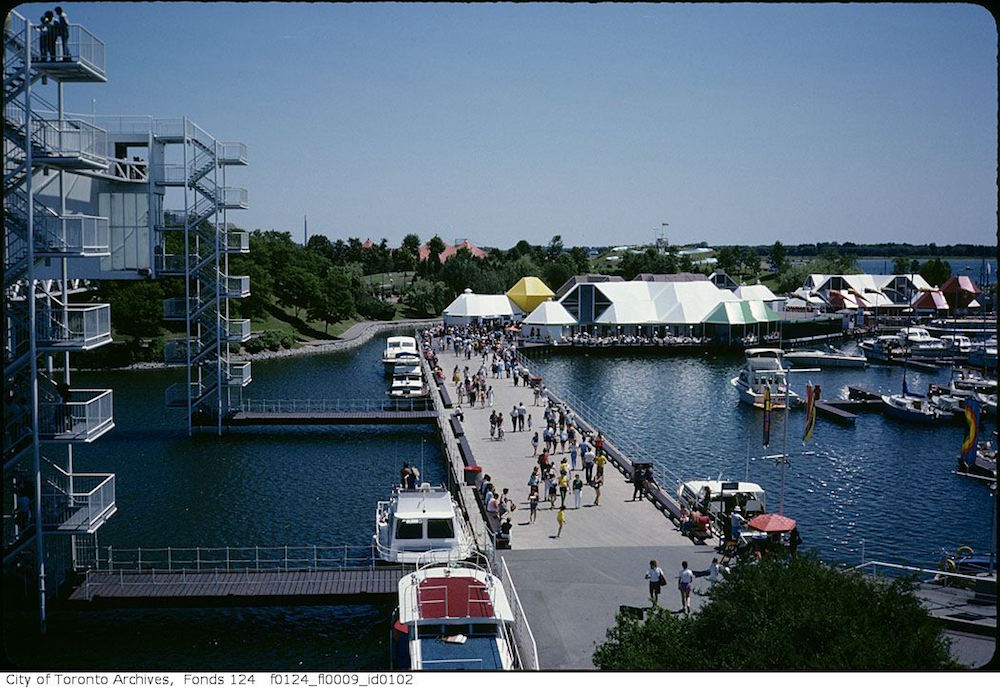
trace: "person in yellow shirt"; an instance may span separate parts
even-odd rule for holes
[[[596,473],[597,477],[603,477],[604,473],[604,469],[607,458],[603,451],[598,451],[595,459],[596,469]]]
[[[557,516],[558,530],[555,536],[556,538],[560,538],[565,521],[565,506],[561,506]]]
[[[564,470],[560,472],[560,476],[558,481],[561,504],[561,509],[565,509],[565,500],[568,492],[569,484],[568,473]]]

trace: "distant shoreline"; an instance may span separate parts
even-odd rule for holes
[[[341,337],[333,340],[310,340],[293,349],[266,350],[253,354],[242,354],[239,359],[255,361],[333,352],[347,349],[362,345],[381,332],[409,326],[426,326],[441,323],[441,317],[425,319],[411,319],[392,321],[366,321],[357,323],[344,332]],[[174,368],[184,368],[183,364],[167,364],[159,362],[138,362],[125,367],[82,369],[88,371],[121,370],[150,370]]]

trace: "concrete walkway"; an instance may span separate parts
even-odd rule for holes
[[[532,415],[533,430],[543,426],[542,406],[533,406],[532,388],[514,387],[511,379],[489,379],[487,385],[493,385],[494,407],[463,408],[465,415],[464,429],[475,458],[498,490],[507,487],[518,508],[512,515],[511,550],[499,551],[507,562],[537,643],[540,666],[544,669],[593,669],[591,657],[596,644],[602,642],[620,606],[649,607],[648,585],[644,577],[650,559],[656,559],[669,580],[661,595],[660,604],[677,612],[681,606],[675,578],[684,559],[695,573],[705,573],[715,553],[710,545],[696,545],[680,535],[675,525],[647,500],[632,501],[633,485],[608,461],[600,506],[593,506],[594,489],[584,486],[582,508],[574,510],[572,492],[567,496],[566,521],[561,538],[555,539],[559,498],[553,511],[546,501],[540,502],[536,524],[528,524],[527,481],[536,462],[530,441],[533,432],[510,432],[511,407],[521,401]],[[467,360],[448,351],[439,353],[439,362],[454,400],[458,398],[452,375],[455,365],[477,372],[482,356]],[[490,440],[489,416],[492,409],[504,414],[505,440]],[[691,607],[696,610],[702,601],[697,591],[707,586],[707,578],[697,578]],[[553,455],[557,466],[564,454]],[[578,471],[582,476],[582,460],[578,459]]]

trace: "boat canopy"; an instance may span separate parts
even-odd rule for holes
[[[451,518],[455,516],[452,499],[448,491],[440,488],[432,488],[425,483],[420,489],[414,490],[399,491],[395,513],[396,519],[406,519]]]

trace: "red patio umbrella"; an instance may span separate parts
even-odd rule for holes
[[[794,519],[778,514],[771,513],[769,514],[762,514],[751,519],[748,523],[748,527],[764,532],[785,532],[790,531],[797,526]]]

